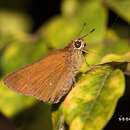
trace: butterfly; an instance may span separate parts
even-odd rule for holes
[[[32,64],[26,66],[8,75],[4,78],[4,82],[8,87],[17,92],[22,93],[22,94],[36,97],[36,98],[45,102],[49,102],[53,104],[57,103],[71,90],[73,85],[75,82],[75,77],[79,71],[82,65],[85,61],[84,60],[84,54],[87,53],[86,48],[86,44],[83,39],[86,35],[82,37],[71,41],[69,45],[63,49],[58,50],[53,52],[46,57]],[[91,32],[95,31],[93,29]]]

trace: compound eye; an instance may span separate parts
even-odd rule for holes
[[[74,46],[77,48],[80,48],[82,43],[80,40],[78,40],[74,42]]]

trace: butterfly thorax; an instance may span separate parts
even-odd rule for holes
[[[85,46],[85,42],[81,39],[77,39],[73,41],[66,47],[65,51],[66,50],[68,52],[67,59],[69,60],[66,60],[70,63],[68,63],[70,67],[69,66],[70,69],[73,73],[74,74],[78,73],[81,67],[84,62],[83,49],[84,51]]]
[[[71,69],[74,74],[78,73],[80,69],[84,62],[84,59],[82,51],[76,50],[74,50],[73,53],[71,53],[70,61],[71,65]]]
[[[67,68],[75,75],[78,73],[81,67],[84,62],[84,58],[83,54],[81,50],[75,49],[70,46],[68,49],[68,47],[65,49],[67,54],[66,53],[66,57],[67,61],[66,59],[66,63],[69,67]]]

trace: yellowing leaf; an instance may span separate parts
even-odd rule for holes
[[[34,104],[35,102],[34,98],[30,97],[27,97],[20,94],[18,94],[15,92],[14,92],[8,88],[6,87],[8,86],[4,85],[3,81],[0,81],[0,111],[5,114],[5,115],[10,117],[11,116],[15,115],[16,114],[25,108],[26,108]]]
[[[69,129],[70,130],[101,130],[107,123],[112,116],[114,112],[118,100],[123,94],[125,85],[124,76],[121,70],[117,69],[118,70],[114,70],[110,67],[105,65],[93,69],[87,73],[83,75],[79,81],[76,84],[72,90],[67,96],[65,100],[61,106],[59,110],[59,114],[58,116],[58,111],[54,113],[53,114],[53,120],[54,122],[56,118],[57,119],[57,123],[60,121],[62,116],[64,117],[64,122],[68,123]],[[55,121],[54,125],[56,126],[56,122]]]

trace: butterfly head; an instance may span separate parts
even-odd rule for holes
[[[73,51],[79,53],[88,54],[86,42],[82,39],[80,38],[74,40],[66,47],[71,51]]]
[[[77,39],[73,41],[72,44],[74,50],[79,51],[85,53],[87,53],[87,50],[85,41],[82,39]]]
[[[80,39],[77,39],[73,41],[73,45],[74,49],[80,50],[84,49],[85,45],[86,47],[86,42],[85,44],[84,40]]]

